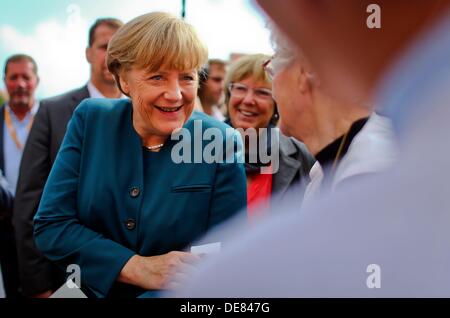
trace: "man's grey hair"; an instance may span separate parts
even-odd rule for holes
[[[290,62],[300,55],[300,50],[293,45],[283,33],[269,20],[266,25],[271,32],[270,37],[270,41],[276,57]]]
[[[270,41],[273,49],[275,53],[274,57],[276,61],[273,61],[274,64],[281,64],[285,65],[293,62],[298,59],[301,59],[307,61],[301,49],[292,43],[270,20],[266,24],[267,28],[271,31],[270,37]],[[307,72],[307,76],[311,83],[313,83],[316,77],[315,74]]]

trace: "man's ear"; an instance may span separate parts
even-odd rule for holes
[[[92,48],[88,47],[85,49],[85,53],[86,59],[87,60],[89,64],[91,64],[92,56],[91,56],[92,54],[91,49]]]
[[[297,82],[297,86],[299,90],[301,93],[305,93],[310,90],[310,82],[307,71],[302,67],[303,66],[298,65],[298,69],[296,81]]]

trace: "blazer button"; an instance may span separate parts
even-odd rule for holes
[[[129,230],[133,230],[134,229],[136,225],[136,221],[134,219],[130,218],[125,221],[126,228]]]
[[[130,196],[133,198],[134,198],[138,197],[140,193],[140,189],[138,187],[135,187],[131,188],[130,192]]]

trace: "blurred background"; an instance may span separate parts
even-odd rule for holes
[[[89,66],[85,58],[85,49],[87,45],[89,28],[98,17],[114,17],[126,22],[139,15],[152,11],[166,11],[181,17],[183,5],[183,0],[37,0],[2,0],[0,15],[0,60],[3,74],[4,61],[12,54],[24,53],[32,56],[37,62],[41,81],[36,94],[39,99],[55,95],[83,85],[87,82],[89,75]],[[272,54],[268,33],[263,16],[251,0],[185,0],[185,20],[194,25],[209,49],[209,57],[229,60],[241,54],[252,53]],[[2,79],[0,86],[0,90],[4,92],[4,83]]]

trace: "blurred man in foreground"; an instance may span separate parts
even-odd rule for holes
[[[380,110],[392,118],[400,145],[399,164],[381,176],[370,179],[356,181],[341,192],[317,202],[301,213],[272,219],[246,235],[230,232],[237,237],[220,256],[205,263],[178,295],[193,297],[423,297],[450,296],[450,278],[448,274],[450,263],[450,204],[447,187],[450,171],[446,169],[450,158],[448,143],[450,112],[450,33],[450,1],[377,1],[381,14],[381,28],[369,28],[367,10],[372,1],[351,0],[347,1],[286,0],[282,6],[273,1],[259,0],[259,4],[287,35],[304,50],[326,87],[336,96],[348,101],[356,94],[363,100],[374,99]],[[295,195],[278,209],[296,211]]]

